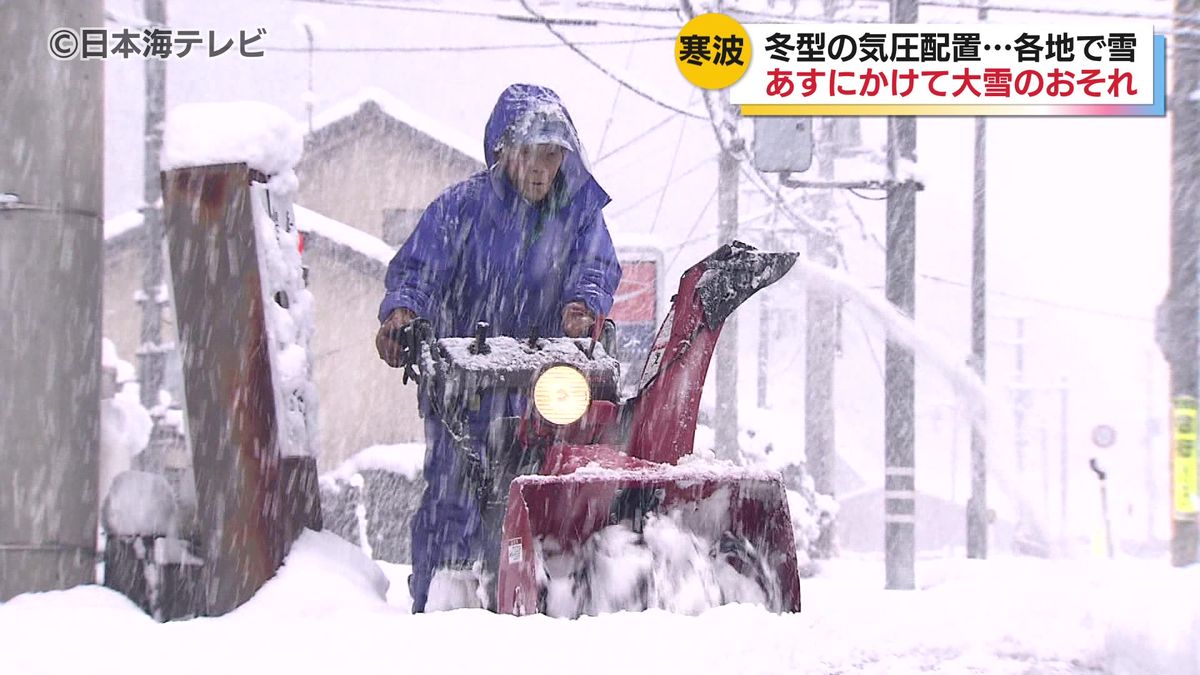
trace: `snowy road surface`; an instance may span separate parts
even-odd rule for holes
[[[804,612],[780,617],[751,606],[726,606],[693,618],[656,611],[571,620],[496,616],[477,609],[419,616],[408,615],[403,566],[382,565],[394,582],[384,601],[385,574],[354,547],[327,533],[305,532],[281,572],[246,605],[226,617],[158,625],[118,594],[96,586],[19,597],[0,606],[0,672],[5,673],[319,673],[655,673],[1155,673],[1200,674],[1200,569],[1175,570],[1164,560],[1070,561],[1000,558],[987,561],[919,560],[919,591],[884,592],[881,560],[834,560],[804,586]]]

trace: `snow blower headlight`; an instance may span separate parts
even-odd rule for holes
[[[580,419],[590,406],[590,389],[587,381],[582,372],[570,366],[560,365],[547,369],[535,381],[533,391],[535,408],[543,418],[556,425],[568,425]]]

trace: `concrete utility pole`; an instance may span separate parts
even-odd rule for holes
[[[766,293],[758,296],[759,318],[759,334],[757,356],[757,392],[756,403],[759,408],[766,408],[769,404],[770,348],[773,306],[770,300],[771,294]],[[766,249],[774,251],[780,249],[780,239],[775,236],[774,229],[777,225],[778,212],[772,217],[764,237],[764,245]]]
[[[1143,433],[1143,449],[1145,453],[1146,469],[1146,504],[1147,530],[1146,541],[1151,542],[1156,541],[1156,516],[1159,504],[1158,500],[1157,475],[1159,456],[1155,451],[1155,428],[1156,404],[1154,383],[1154,354],[1148,350],[1146,354],[1146,415]]]
[[[314,35],[312,27],[307,21],[303,25],[303,29],[306,35],[308,48],[308,87],[305,96],[305,103],[307,115],[308,129],[308,133],[311,134],[313,130],[313,112],[315,103],[314,80]]]
[[[94,582],[100,423],[103,170],[103,60],[54,59],[48,51],[48,38],[58,29],[104,26],[103,3],[98,0],[48,0],[6,3],[0,25],[0,92],[0,173],[0,477],[0,603],[22,593],[58,589]],[[54,41],[60,49],[71,43]]]
[[[738,447],[738,417],[737,394],[738,372],[738,322],[735,314],[725,321],[716,349],[716,360],[715,451],[719,457],[736,460],[740,455]],[[718,169],[718,243],[724,245],[736,238],[738,230],[738,203],[739,161],[729,149],[723,147],[720,154]],[[737,115],[728,104],[728,90],[723,90],[720,95],[719,104],[727,114]]]
[[[915,418],[914,354],[912,350],[889,339],[886,346],[885,369],[885,530],[886,589],[915,589],[915,468],[914,464]],[[886,261],[885,296],[904,316],[915,317],[915,262],[916,254],[915,215],[916,182],[909,175],[889,188],[886,209]],[[911,116],[890,116],[888,120],[888,156],[889,172],[895,179],[900,177],[898,169],[900,161],[916,162],[916,118]],[[891,23],[916,23],[918,16],[918,0],[891,0]]]
[[[158,394],[163,385],[166,355],[162,341],[162,309],[166,302],[166,295],[163,291],[163,237],[162,214],[160,205],[161,185],[159,169],[165,114],[166,59],[147,58],[142,61],[145,73],[144,157],[143,230],[146,236],[144,257],[143,286],[137,297],[142,309],[140,345],[137,351],[141,404],[150,409],[158,404]],[[166,22],[165,0],[144,0],[145,19],[153,26],[164,26]]]
[[[759,298],[759,337],[757,355],[757,392],[756,401],[759,408],[766,408],[768,404],[769,379],[770,356],[769,343],[771,331],[771,309],[767,294]],[[771,250],[776,250],[775,246],[767,246]]]
[[[1028,436],[1025,419],[1029,406],[1030,387],[1026,380],[1024,364],[1025,334],[1024,328],[1026,320],[1022,317],[1016,317],[1015,366],[1016,377],[1014,414],[1015,420],[1015,451],[1016,469],[1019,476],[1024,470],[1024,466]]]
[[[986,373],[986,118],[976,117],[974,131],[974,169],[971,306],[972,364],[977,375],[984,381]],[[973,424],[971,434],[971,494],[967,509],[967,557],[974,559],[986,559],[988,550],[986,437],[977,424]],[[977,15],[981,24],[987,20],[987,9],[982,1]]]
[[[1165,350],[1170,369],[1170,387],[1173,411],[1173,473],[1182,459],[1194,462],[1195,430],[1191,429],[1190,448],[1180,448],[1181,423],[1188,419],[1194,424],[1196,398],[1200,392],[1198,366],[1198,324],[1200,318],[1200,285],[1198,274],[1197,256],[1200,251],[1200,227],[1196,221],[1200,205],[1200,112],[1192,95],[1200,83],[1200,42],[1193,28],[1200,6],[1200,0],[1175,0],[1173,63],[1170,72],[1173,78],[1170,106],[1172,137],[1171,232],[1170,241],[1170,283],[1166,303],[1167,317]],[[1171,548],[1173,566],[1186,566],[1197,562],[1198,531],[1194,505],[1181,510],[1181,500],[1173,499],[1172,539]],[[1176,484],[1176,475],[1171,475],[1172,486]],[[1184,458],[1182,450],[1189,450],[1189,456]]]
[[[805,292],[806,309],[805,414],[805,443],[807,467],[814,480],[814,487],[819,494],[834,495],[835,447],[834,374],[836,360],[838,299],[833,293],[819,291],[809,284]],[[820,119],[819,151],[816,156],[819,181],[833,182],[837,152],[833,118]],[[837,241],[826,232],[809,232],[806,241],[806,255],[813,264],[837,267]],[[831,217],[833,193],[829,190],[819,190],[814,198],[818,220],[823,223]],[[818,555],[828,557],[832,555],[834,533],[832,527],[818,541]],[[835,20],[836,6],[826,0],[822,5],[824,19],[829,23]]]
[[[1060,503],[1060,531],[1062,539],[1066,542],[1068,535],[1068,488],[1070,476],[1069,463],[1069,454],[1068,450],[1069,444],[1068,423],[1069,397],[1068,378],[1065,374],[1060,377],[1059,393],[1060,397],[1060,468],[1061,480]]]
[[[835,445],[834,372],[836,356],[838,300],[833,293],[819,290],[810,285],[806,288],[805,444],[807,465],[817,493],[834,495]],[[815,264],[836,267],[836,240],[826,232],[812,231],[807,234],[807,258]],[[822,119],[820,151],[817,155],[819,179],[830,182],[834,177],[834,140],[832,117]],[[820,190],[815,199],[818,219],[822,222],[830,218],[832,194],[830,190]],[[828,556],[832,554],[833,533],[831,531],[818,542],[818,555]]]

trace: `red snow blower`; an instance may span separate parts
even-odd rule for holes
[[[485,324],[474,338],[425,338],[419,355],[421,397],[446,425],[476,481],[486,541],[494,543],[496,556],[483,561],[491,610],[516,615],[539,613],[570,617],[613,611],[659,608],[690,613],[729,602],[754,602],[776,612],[799,612],[801,598],[795,546],[784,484],[776,472],[696,458],[692,453],[702,386],[723,322],[747,297],[781,278],[795,263],[797,253],[762,252],[736,241],[721,248],[685,272],[645,364],[636,396],[619,400],[617,361],[592,338],[487,337]],[[527,412],[523,416],[494,418],[485,441],[487,459],[481,459],[462,422],[466,410],[477,410],[482,394],[523,395]]]

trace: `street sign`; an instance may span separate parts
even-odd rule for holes
[[[811,167],[813,156],[813,134],[812,117],[754,117],[753,164],[758,170],[766,172],[805,172]]]
[[[1092,431],[1091,437],[1093,442],[1097,447],[1102,448],[1110,447],[1115,443],[1116,437],[1116,432],[1114,428],[1108,425],[1101,424],[1096,426]]]

